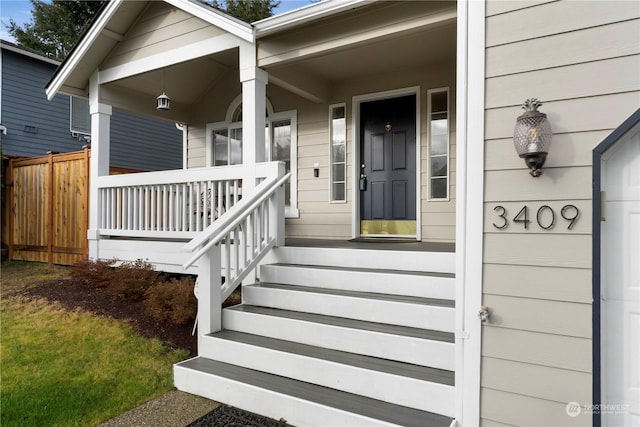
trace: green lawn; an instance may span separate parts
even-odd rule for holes
[[[77,426],[96,425],[172,389],[172,364],[187,357],[187,351],[169,351],[157,340],[148,340],[137,335],[123,322],[109,319],[80,311],[71,312],[45,300],[28,300],[16,295],[7,295],[5,283],[10,281],[13,266],[2,264],[3,295],[0,301],[0,321],[1,328],[0,351],[1,370],[0,375],[0,425],[5,426]],[[33,270],[27,265],[24,275],[16,274],[22,285],[8,285],[9,289],[32,285],[26,278]],[[38,280],[42,280],[41,272],[37,272]],[[36,264],[35,272],[42,265]]]

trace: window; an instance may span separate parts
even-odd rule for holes
[[[286,172],[292,172],[292,176],[285,186],[286,217],[298,217],[297,202],[297,113],[293,111],[274,113],[271,104],[267,101],[265,140],[267,161],[285,161]],[[219,166],[236,165],[242,163],[242,110],[241,97],[238,97],[231,105],[227,114],[227,121],[207,124],[207,164],[211,166]]]
[[[89,103],[87,99],[74,97],[70,97],[70,131],[73,133],[89,135],[91,134],[91,122],[89,108]]]
[[[330,154],[330,198],[331,202],[346,202],[346,104],[330,105],[330,137],[331,141]]]
[[[241,164],[242,162],[242,128],[224,128],[220,129],[215,129],[212,131],[213,149],[213,166],[223,166]]]
[[[449,88],[432,89],[427,92],[428,106],[427,105],[428,115],[429,159],[429,175],[428,192],[430,200],[448,200],[449,196]]]

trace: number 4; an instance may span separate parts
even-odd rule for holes
[[[528,224],[530,221],[528,217],[528,207],[525,205],[518,213],[515,217],[514,216],[513,222],[520,223],[524,223],[524,228],[528,230]]]

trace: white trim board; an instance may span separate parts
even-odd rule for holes
[[[456,421],[460,425],[474,426],[479,424],[480,418],[481,327],[477,314],[481,306],[482,294],[484,163],[484,114],[485,2],[458,2],[456,104],[457,108],[456,135],[456,192],[456,337],[455,346]]]

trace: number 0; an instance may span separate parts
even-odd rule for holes
[[[538,209],[536,217],[537,217],[537,222],[539,226],[543,229],[547,230],[553,227],[555,223],[555,214],[553,210],[550,206],[546,205],[543,205]],[[548,210],[551,214],[551,222],[546,226],[542,225],[541,219],[545,210]]]

